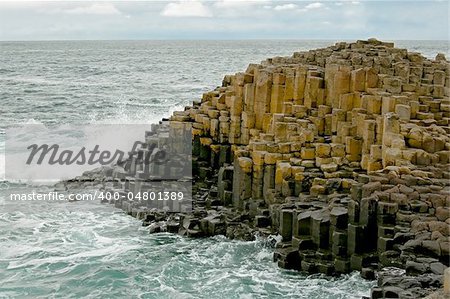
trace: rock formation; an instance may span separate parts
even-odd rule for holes
[[[425,296],[442,285],[443,272],[450,262],[450,133],[449,64],[441,53],[432,61],[417,53],[397,48],[392,44],[371,39],[352,43],[341,42],[326,48],[295,53],[290,57],[275,57],[258,64],[250,64],[245,72],[225,76],[222,86],[204,94],[201,100],[161,122],[160,126],[178,127],[184,123],[191,123],[193,137],[194,213],[166,214],[154,211],[150,213],[129,202],[115,203],[152,225],[154,231],[161,231],[157,221],[167,220],[167,230],[193,236],[224,234],[229,237],[252,238],[255,230],[265,235],[280,234],[283,240],[278,244],[273,257],[280,267],[330,275],[359,270],[367,279],[373,279],[376,271],[386,267],[397,267],[407,271],[401,275],[379,272],[378,286],[372,290],[371,298],[413,298]]]

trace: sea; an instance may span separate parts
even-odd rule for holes
[[[53,191],[52,185],[5,180],[5,135],[8,128],[30,124],[50,126],[98,124],[152,124],[201,98],[202,93],[220,85],[224,75],[244,71],[249,63],[258,63],[268,57],[287,56],[294,52],[329,46],[336,41],[311,40],[243,40],[239,41],[54,41],[0,42],[0,298],[310,298],[360,298],[369,294],[374,282],[362,280],[357,272],[339,277],[328,277],[321,275],[307,275],[278,268],[272,259],[272,249],[265,246],[263,240],[249,242],[229,240],[222,236],[202,239],[191,239],[166,233],[150,234],[141,222],[108,205],[95,201],[11,201],[8,194]],[[449,54],[448,41],[396,41],[396,46],[421,53],[433,59],[438,52]],[[31,140],[34,136],[30,132],[25,138]]]

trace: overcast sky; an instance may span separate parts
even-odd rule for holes
[[[449,40],[449,0],[409,1],[279,1],[274,0],[248,1],[231,0],[211,1],[129,1],[125,2],[105,1],[78,1],[74,2],[60,1],[43,2],[35,1],[20,1],[8,2],[0,0],[0,40],[61,40],[134,39],[282,39],[353,39],[375,37],[388,40],[403,39],[430,39]]]

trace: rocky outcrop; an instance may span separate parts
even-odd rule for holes
[[[449,266],[450,231],[450,101],[449,64],[443,55],[438,55],[435,60],[429,60],[417,53],[395,48],[393,44],[372,40],[350,43],[338,43],[327,48],[295,53],[290,57],[276,57],[248,66],[246,71],[225,77],[220,87],[204,94],[201,100],[178,112],[155,128],[152,134],[165,127],[178,127],[184,123],[192,123],[193,145],[192,151],[194,183],[193,194],[194,212],[173,214],[149,210],[130,202],[120,201],[115,203],[151,226],[152,231],[166,230],[194,237],[222,234],[232,238],[252,239],[255,231],[265,235],[278,234],[283,238],[278,244],[273,257],[280,267],[330,275],[358,270],[368,279],[375,279],[375,272],[388,266],[404,269],[403,277],[387,271],[379,274],[379,286],[372,291],[372,298],[420,298],[441,286],[444,269]]]

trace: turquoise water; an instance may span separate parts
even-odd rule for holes
[[[108,205],[103,205],[97,202],[12,202],[7,199],[9,192],[19,193],[29,191],[29,187],[12,186],[8,191],[3,191],[0,196],[0,245],[0,298],[218,298],[359,298],[367,293],[373,283],[362,280],[357,273],[339,278],[328,279],[320,276],[305,276],[295,272],[280,269],[272,261],[272,250],[263,246],[261,241],[248,242],[230,241],[221,236],[205,239],[191,239],[164,233],[150,235],[139,221]]]
[[[94,202],[17,202],[9,200],[9,193],[28,193],[34,190],[47,190],[46,186],[19,185],[8,182],[0,185],[0,298],[279,298],[358,298],[368,294],[372,283],[362,280],[357,273],[339,278],[327,278],[320,276],[308,276],[280,269],[272,261],[272,251],[258,242],[229,241],[222,237],[195,240],[167,234],[150,235],[139,221],[110,206]],[[295,51],[327,46],[330,41],[268,41],[138,42],[0,42],[0,153],[4,148],[4,129],[19,123],[40,123],[48,125],[83,123],[151,123],[199,98],[203,92],[220,84],[224,74],[243,71],[249,62],[258,62],[266,57],[288,55]],[[447,42],[399,42],[399,45],[433,56],[438,52],[448,52]],[[0,181],[4,173],[4,162],[0,156]]]

